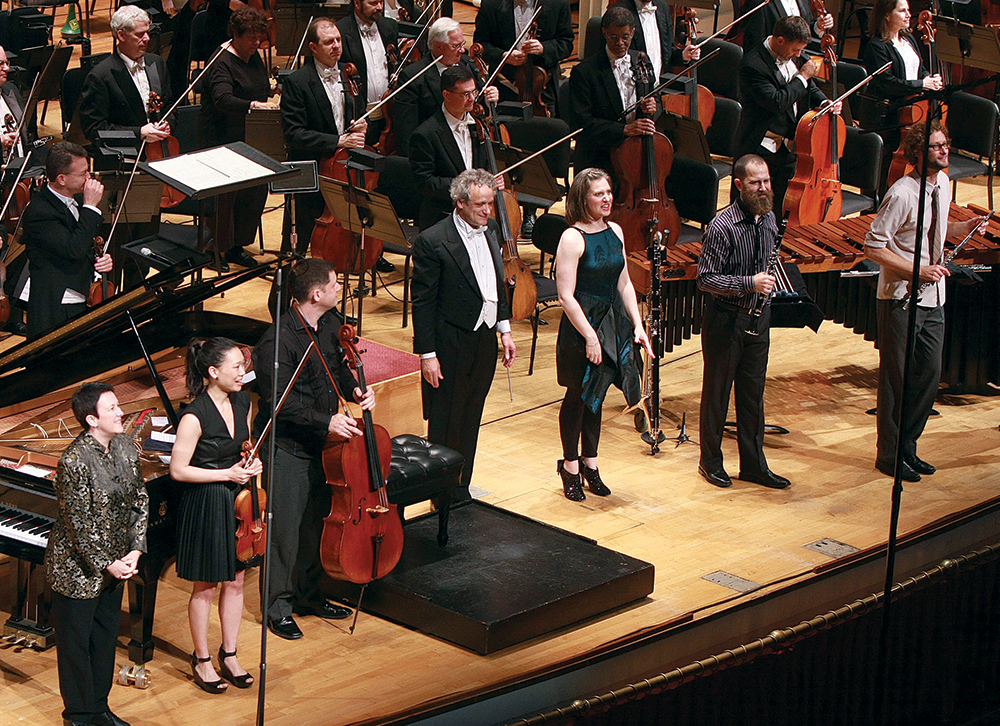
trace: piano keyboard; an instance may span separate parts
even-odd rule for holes
[[[0,504],[0,537],[5,537],[44,549],[47,544],[54,520],[44,516],[31,513],[11,506]]]

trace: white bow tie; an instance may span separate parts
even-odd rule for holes
[[[366,37],[370,39],[374,39],[377,34],[377,27],[374,23],[366,26],[359,26],[361,34]]]
[[[656,14],[656,6],[651,2],[643,5],[639,9],[640,14]]]
[[[631,73],[631,58],[627,55],[613,61],[613,68],[621,73]]]
[[[137,72],[145,70],[144,58],[140,58],[139,60],[132,62],[131,73],[135,74]]]
[[[327,68],[319,70],[319,77],[325,81],[340,82],[340,70],[337,68]]]

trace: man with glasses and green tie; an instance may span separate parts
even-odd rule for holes
[[[877,470],[888,476],[895,476],[897,443],[902,447],[901,479],[914,482],[935,472],[935,467],[917,457],[916,444],[930,414],[937,392],[941,373],[944,326],[945,279],[950,273],[943,263],[944,241],[951,236],[965,236],[986,220],[984,216],[961,222],[949,222],[949,181],[946,171],[949,159],[948,132],[940,122],[933,121],[929,143],[920,262],[920,281],[929,284],[921,292],[910,290],[917,236],[917,221],[926,126],[920,122],[909,129],[903,149],[906,160],[917,167],[912,173],[901,178],[889,189],[865,240],[865,252],[868,258],[880,265],[877,298],[878,341],[880,354],[877,413]],[[900,428],[899,419],[903,401],[902,396],[909,304],[916,304],[916,326],[904,417]]]
[[[71,142],[58,142],[51,147],[46,162],[47,184],[34,195],[22,217],[23,238],[29,261],[28,310],[27,333],[30,340],[85,311],[87,295],[96,273],[109,273],[112,269],[112,258],[107,252],[98,256],[93,243],[103,219],[98,207],[104,193],[104,186],[90,176],[89,157],[85,149]]]

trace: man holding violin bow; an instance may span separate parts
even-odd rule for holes
[[[103,197],[105,187],[90,175],[88,154],[81,146],[68,142],[58,142],[50,148],[46,164],[48,183],[34,195],[22,216],[23,239],[28,257],[31,274],[29,286],[27,334],[30,340],[85,311],[87,295],[97,273],[109,273],[112,269],[112,257],[106,253],[96,258],[94,240],[102,222],[102,215],[97,206]]]
[[[614,5],[603,14],[601,26],[606,45],[604,49],[575,66],[569,79],[569,101],[572,121],[583,130],[577,139],[574,161],[575,169],[594,167],[603,169],[615,178],[611,162],[611,152],[630,136],[653,135],[656,129],[652,118],[636,118],[634,113],[622,120],[625,109],[634,105],[637,99],[636,88],[637,74],[640,52],[630,48],[636,29],[636,17],[631,11],[620,5]],[[656,99],[648,98],[642,103],[642,110],[651,117],[659,108]]]
[[[700,47],[691,44],[692,37],[684,48],[675,47],[675,33],[671,17],[671,7],[663,0],[622,0],[619,4],[632,12],[638,20],[638,28],[633,38],[631,49],[646,53],[652,63],[657,80],[663,78],[670,72],[671,67],[698,60],[701,54]]]
[[[736,158],[748,153],[760,155],[769,167],[775,209],[781,209],[788,183],[795,173],[796,159],[794,140],[798,122],[806,112],[829,102],[814,80],[819,68],[818,63],[802,53],[810,38],[809,26],[803,18],[795,16],[783,18],[776,23],[772,34],[762,43],[746,50],[740,68],[740,87],[743,110],[736,136]],[[840,103],[832,111],[839,115]]]

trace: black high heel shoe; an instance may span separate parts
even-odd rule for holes
[[[582,479],[580,473],[572,474],[565,470],[565,460],[561,459],[557,461],[557,470],[561,478],[565,497],[570,500],[579,502],[585,500],[586,496],[582,487]]]
[[[197,657],[196,653],[192,653],[190,657],[194,682],[201,688],[208,693],[213,694],[219,694],[224,693],[229,686],[221,679],[215,681],[207,682],[199,675],[196,669],[197,663],[211,662],[211,655],[204,658]]]
[[[238,688],[245,689],[250,687],[254,684],[254,679],[252,675],[248,673],[238,676],[234,675],[230,669],[225,663],[225,658],[236,656],[236,650],[230,653],[224,651],[221,645],[218,653],[219,667],[219,673],[223,678],[231,683]]]
[[[594,495],[604,497],[611,494],[611,490],[605,485],[600,476],[598,469],[588,467],[581,458],[579,461],[580,471],[590,490]]]

